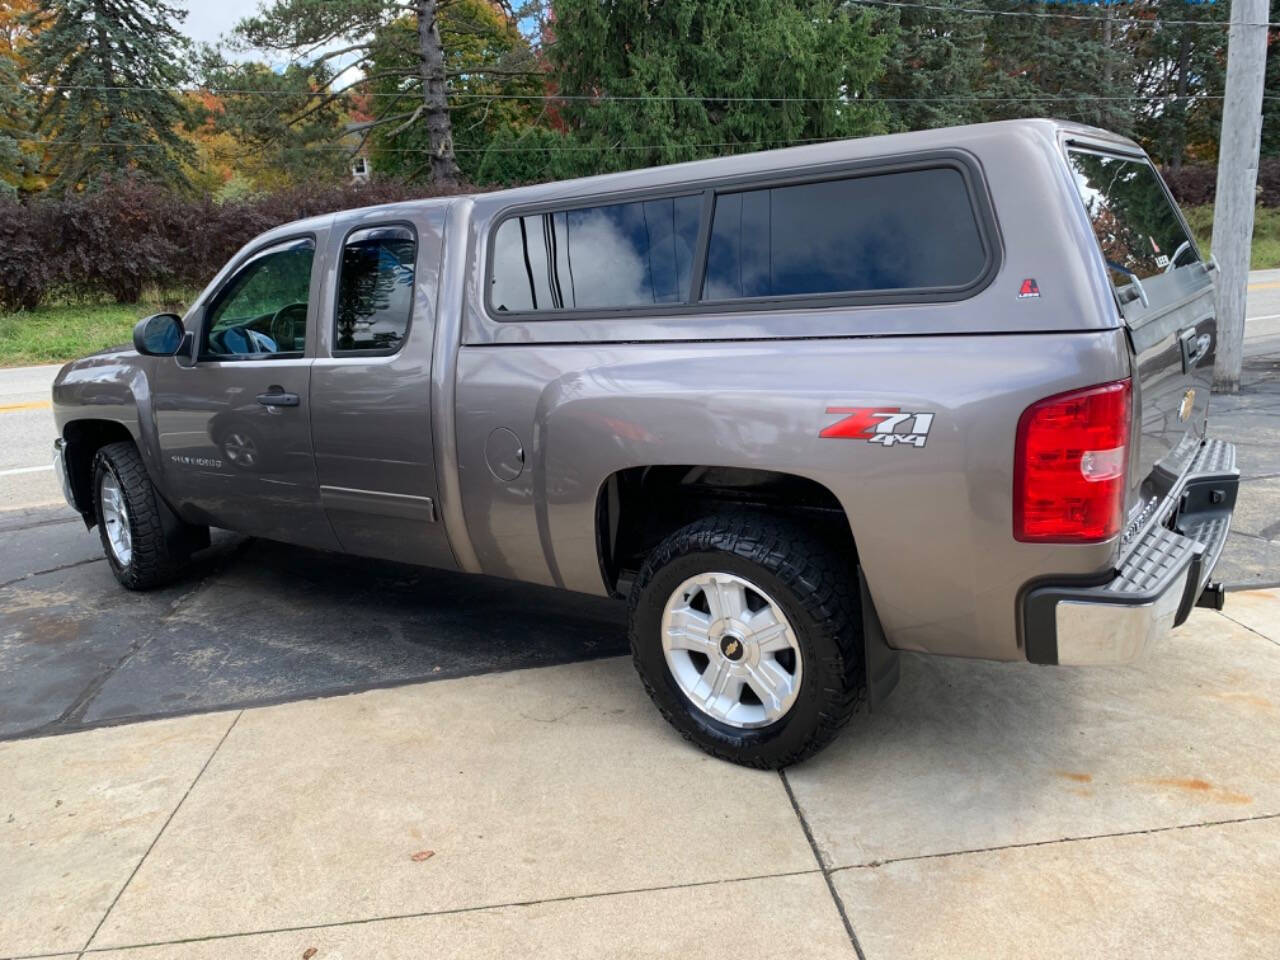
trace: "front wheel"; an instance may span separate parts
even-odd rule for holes
[[[104,446],[97,452],[93,464],[96,518],[104,551],[116,579],[129,590],[147,590],[170,582],[182,572],[187,556],[175,554],[165,535],[161,504],[136,447],[131,442],[116,442]]]
[[[713,755],[747,766],[776,769],[798,762],[823,748],[849,720],[866,690],[858,602],[851,581],[852,561],[800,526],[768,516],[745,513],[704,518],[673,533],[652,552],[635,581],[630,598],[632,655],[648,692],[665,717],[686,738]]]

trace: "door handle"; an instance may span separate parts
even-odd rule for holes
[[[1182,332],[1179,338],[1183,363],[1183,373],[1189,373],[1207,353],[1213,340],[1209,333],[1196,335],[1194,328],[1190,328]]]
[[[280,387],[273,385],[267,392],[257,395],[257,402],[263,406],[272,407],[297,407],[301,403],[298,394],[286,392]]]

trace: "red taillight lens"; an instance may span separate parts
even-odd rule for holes
[[[1131,392],[1129,379],[1048,397],[1028,407],[1019,419],[1015,452],[1013,529],[1016,540],[1031,542],[1098,542],[1114,536],[1121,529],[1128,450]]]

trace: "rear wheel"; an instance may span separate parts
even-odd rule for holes
[[[653,701],[682,735],[709,753],[750,767],[780,768],[807,758],[830,742],[855,711],[865,687],[857,597],[851,586],[851,561],[800,526],[766,516],[744,513],[705,518],[676,531],[655,549],[642,568],[631,592],[631,645],[636,666]]]
[[[96,454],[93,466],[96,518],[104,551],[116,580],[131,590],[146,590],[170,582],[182,572],[187,556],[172,549],[165,535],[161,504],[135,446],[128,441],[104,445]]]

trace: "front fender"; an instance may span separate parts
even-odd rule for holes
[[[154,359],[141,357],[132,350],[123,348],[98,354],[66,364],[55,378],[52,390],[53,412],[59,435],[68,442],[75,443],[76,424],[106,423],[121,426],[138,447],[152,482],[160,488],[159,451],[149,374]]]

